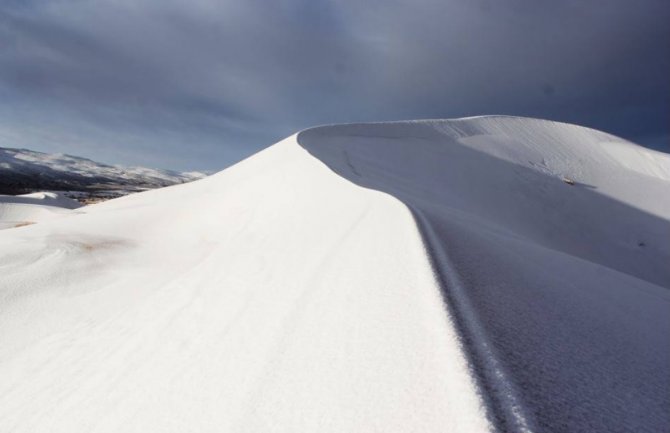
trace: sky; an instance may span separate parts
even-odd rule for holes
[[[666,152],[670,152],[670,4],[669,0],[126,0],[0,0],[0,145],[84,156],[103,162],[185,170],[220,170],[303,128],[328,123],[457,117],[491,114],[519,115],[569,122],[599,129]]]

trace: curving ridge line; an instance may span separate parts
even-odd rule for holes
[[[435,231],[430,221],[420,209],[409,205],[428,252],[428,257],[440,287],[443,300],[452,318],[467,357],[470,361],[470,371],[480,390],[480,395],[487,411],[488,417],[499,430],[505,432],[509,431],[525,433],[533,432],[531,416],[526,411],[515,385],[509,378],[493,347],[489,342],[486,333],[469,301],[464,284],[452,263],[446,250]]]
[[[337,174],[362,187],[378,190],[396,197],[412,211],[442,291],[491,420],[500,431],[658,431],[670,426],[667,366],[670,362],[670,345],[666,337],[670,329],[670,270],[664,265],[670,257],[670,209],[654,198],[667,191],[666,181],[654,175],[667,167],[669,159],[607,134],[578,126],[540,120],[497,116],[439,121],[422,121],[340,125],[313,128],[297,134],[298,143]],[[619,150],[638,159],[616,159]],[[562,177],[577,179],[575,186],[566,185]]]

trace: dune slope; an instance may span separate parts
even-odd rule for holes
[[[331,126],[305,130],[216,175],[195,182],[137,194],[78,209],[65,217],[0,231],[0,413],[3,432],[355,431],[442,432],[517,431],[661,431],[669,427],[670,299],[670,204],[667,199],[670,171],[669,158],[600,132],[574,126],[529,119],[489,117],[455,120]]]
[[[223,172],[198,182],[133,195],[80,209],[83,214],[0,232],[0,330],[0,416],[3,432],[71,432],[372,431],[489,431],[489,423],[456,334],[441,302],[440,291],[411,212],[402,203],[385,194],[361,188],[337,176],[290,138]]]
[[[670,427],[670,338],[670,199],[670,158],[606,134],[576,126],[538,120],[503,117],[482,117],[447,121],[428,121],[322,127],[305,131],[298,136],[300,144],[342,176],[362,186],[389,193],[413,210],[429,249],[447,301],[495,425],[506,431],[660,431]]]

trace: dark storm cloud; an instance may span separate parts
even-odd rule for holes
[[[666,0],[554,1],[511,0],[507,1],[393,1],[247,0],[238,2],[207,0],[37,0],[2,2],[0,14],[0,144],[96,156],[100,159],[181,168],[216,168],[224,166],[296,130],[315,124],[332,122],[452,117],[480,114],[514,114],[563,120],[594,127],[645,143],[667,146],[670,133],[670,7]]]

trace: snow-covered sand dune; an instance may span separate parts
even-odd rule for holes
[[[525,431],[661,431],[669,426],[670,304],[670,218],[668,157],[602,133],[569,125],[526,119],[489,117],[471,119],[321,127],[301,132],[216,175],[192,183],[141,193],[78,209],[77,213],[29,226],[0,231],[0,416],[3,432],[368,431],[430,432]]]
[[[446,300],[495,426],[506,431],[662,431],[670,429],[670,185],[670,157],[597,131],[548,121],[505,117],[483,117],[444,121],[428,121],[323,127],[301,132],[297,141],[340,175],[360,185],[391,194],[414,210]]]
[[[59,193],[49,192],[40,192],[16,196],[0,195],[0,229],[10,228],[27,225],[69,214],[71,210],[82,206],[80,203]]]

